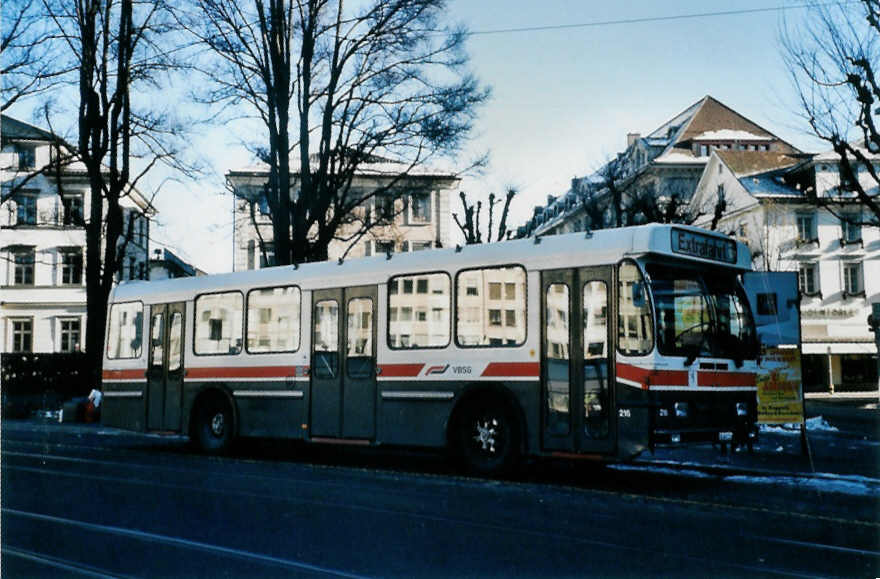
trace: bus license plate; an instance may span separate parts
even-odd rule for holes
[[[718,436],[718,440],[722,442],[731,441],[733,437],[733,433],[731,432],[719,432]]]

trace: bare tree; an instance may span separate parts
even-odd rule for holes
[[[480,223],[483,205],[481,199],[475,204],[468,202],[466,194],[462,191],[459,195],[462,206],[462,219],[456,212],[451,215],[464,236],[466,245],[483,243],[483,231]],[[513,187],[508,187],[506,192],[497,227],[495,229],[495,207],[503,201],[497,198],[494,192],[489,194],[488,201],[488,228],[486,232],[486,243],[509,239],[512,232],[507,227],[507,222],[510,205],[518,190]]]
[[[78,76],[72,83],[78,91],[77,142],[71,146],[73,156],[84,166],[89,185],[89,214],[85,219],[87,316],[85,344],[97,382],[101,374],[104,331],[109,293],[134,232],[131,218],[126,222],[122,201],[134,191],[145,175],[159,164],[190,172],[193,167],[182,162],[179,150],[182,140],[183,125],[174,123],[168,112],[149,107],[138,95],[158,86],[160,76],[174,66],[161,42],[173,29],[166,5],[160,1],[145,3],[128,0],[78,0],[74,2],[45,0],[44,6],[58,36],[75,56]]]
[[[267,129],[266,141],[257,151],[270,168],[266,192],[272,223],[278,264],[326,259],[329,244],[338,237],[345,223],[357,226],[345,241],[357,239],[376,224],[358,211],[378,194],[393,194],[400,185],[418,186],[417,168],[459,150],[471,127],[476,109],[489,95],[466,70],[468,60],[463,49],[465,31],[442,24],[446,13],[446,0],[371,0],[349,10],[341,0],[193,0],[190,14],[179,13],[180,20],[214,55],[199,66],[211,82],[203,100],[233,107],[246,102]],[[384,177],[376,188],[365,190],[351,187],[357,172],[367,165]]]
[[[800,101],[801,113],[813,133],[828,144],[839,157],[840,186],[827,197],[815,196],[812,201],[833,211],[834,205],[853,196],[867,208],[874,218],[863,224],[876,224],[880,219],[879,176],[875,161],[880,149],[880,129],[877,124],[880,111],[880,85],[877,74],[880,63],[880,0],[860,0],[856,2],[817,3],[811,7],[805,22],[790,23],[781,35],[782,51]]]
[[[690,196],[687,192],[671,184],[662,182],[630,187],[627,192],[626,202],[624,208],[627,224],[650,223],[671,223],[692,224],[702,216],[703,212],[692,207],[689,202]]]
[[[11,106],[22,99],[42,93],[53,88],[61,82],[63,75],[71,71],[74,66],[64,52],[58,51],[58,39],[45,15],[42,0],[5,0],[2,5],[2,19],[0,19],[0,47],[2,86],[0,90],[0,111],[5,111]]]

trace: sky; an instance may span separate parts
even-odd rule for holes
[[[781,57],[778,38],[781,25],[803,17],[802,1],[790,0],[741,0],[737,2],[674,0],[631,0],[613,3],[590,0],[450,0],[449,19],[463,24],[473,33],[467,42],[471,71],[492,90],[492,99],[480,110],[472,138],[459,158],[461,163],[487,151],[491,162],[481,175],[465,177],[459,187],[473,200],[514,187],[518,190],[508,222],[515,227],[528,219],[534,206],[566,191],[573,177],[589,174],[626,146],[627,132],[646,134],[708,94],[804,151],[821,151],[821,144],[811,138],[796,115],[795,95]],[[156,175],[153,184],[162,183],[154,203],[159,211],[151,233],[151,248],[167,247],[197,267],[213,274],[232,270],[232,199],[224,187],[223,174],[254,161],[240,144],[258,136],[239,133],[241,125],[226,125],[196,132],[191,143],[207,162],[211,170],[195,181],[166,181]],[[8,112],[13,116],[30,121],[32,103],[22,103]],[[787,9],[700,17],[685,16],[715,12],[775,8]],[[543,30],[509,31],[537,27],[557,27]],[[663,18],[639,22],[610,23]]]

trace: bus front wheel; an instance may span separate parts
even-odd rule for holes
[[[481,475],[498,475],[510,472],[517,463],[519,456],[519,424],[516,415],[509,405],[492,397],[472,400],[462,409],[456,420],[453,436],[454,449],[464,468],[469,472]]]
[[[194,441],[199,449],[209,454],[221,454],[228,451],[232,443],[234,422],[233,413],[228,401],[218,395],[214,395],[201,400],[195,410],[195,421],[193,429]]]

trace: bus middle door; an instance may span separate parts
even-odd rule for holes
[[[376,324],[375,307],[377,296],[376,285],[343,289],[319,290],[313,291],[313,338],[311,370],[311,419],[310,436],[317,437],[356,439],[373,439],[375,432],[376,381]]]
[[[542,275],[542,361],[543,409],[542,442],[546,450],[585,453],[608,453],[614,451],[616,439],[614,412],[613,366],[612,315],[610,292],[612,285],[612,269],[609,265],[585,268],[545,271]]]
[[[184,372],[183,361],[184,337],[184,320],[185,302],[154,305],[151,306],[149,363],[147,373],[148,388],[147,413],[147,426],[149,430],[179,431],[180,427]]]

